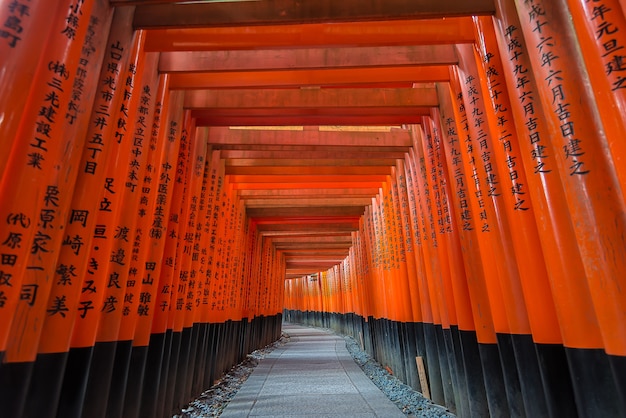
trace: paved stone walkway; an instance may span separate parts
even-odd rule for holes
[[[222,413],[222,418],[263,417],[321,417],[364,418],[377,417],[392,418],[405,416],[367,377],[354,361],[346,349],[344,339],[318,329],[286,324],[282,330],[291,337],[288,343],[276,349],[259,363],[237,394]]]

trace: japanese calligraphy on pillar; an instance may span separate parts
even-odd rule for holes
[[[472,210],[469,201],[469,195],[470,191],[467,188],[467,178],[464,170],[457,131],[457,126],[455,120],[451,117],[447,117],[443,122],[448,144],[444,144],[448,152],[449,163],[453,169],[454,189],[458,203],[456,206],[460,212],[461,228],[465,231],[474,231]]]
[[[560,123],[558,133],[566,143],[563,147],[563,156],[569,165],[569,175],[585,175],[589,173],[584,161],[585,151],[583,140],[577,136],[575,123],[570,113],[570,102],[563,84],[563,73],[564,69],[560,63],[560,56],[555,53],[556,38],[557,34],[550,26],[550,22],[546,17],[542,0],[527,0],[525,4],[525,14],[535,36],[534,52],[538,55],[541,68],[544,75],[545,86],[550,90],[552,110],[557,116]]]
[[[538,106],[532,90],[532,83],[530,78],[528,61],[524,56],[523,44],[524,40],[518,28],[514,26],[510,26],[506,28],[505,35],[509,54],[508,58],[511,63],[514,63],[514,69],[513,73],[515,82],[515,87],[518,94],[517,98],[524,111],[525,125],[527,129],[526,137],[532,147],[531,156],[535,163],[534,170],[534,174],[546,174],[552,171],[549,164],[550,155],[547,155],[547,147],[540,131],[538,130],[536,109]]]
[[[608,7],[605,0],[584,0],[584,6],[591,21],[595,29],[595,34],[596,40],[601,46],[601,58],[605,68],[605,73],[610,80],[612,92],[626,88],[626,53],[625,46],[622,41],[623,37],[617,35],[621,28],[615,21],[624,10],[620,10],[612,7]]]
[[[150,202],[154,202],[155,190],[153,178],[156,174],[155,166],[158,159],[157,149],[163,104],[161,100],[153,100],[150,79],[146,81],[140,92],[139,102],[137,105],[131,151],[125,184],[125,190],[128,196],[135,195],[135,203],[128,209],[130,213],[122,212],[122,219],[134,219],[130,222],[135,227],[130,229],[129,242],[120,242],[130,250],[128,273],[125,277],[122,316],[127,317],[137,310],[141,285],[139,279],[143,274],[146,267],[145,259],[148,249],[147,244],[148,238],[147,230],[150,224]],[[133,335],[133,326],[123,327],[124,339],[131,339]]]
[[[493,196],[498,196],[497,189],[497,176],[490,161],[490,155],[486,140],[487,135],[482,127],[486,122],[482,117],[482,112],[476,107],[472,107],[470,111],[474,118],[474,127],[478,129],[478,141],[480,148],[475,152],[469,125],[470,123],[463,99],[462,92],[457,95],[457,104],[459,113],[461,116],[460,124],[463,128],[465,137],[464,142],[465,151],[468,157],[469,167],[472,172],[471,177],[473,181],[473,188],[479,209],[478,217],[481,224],[481,232],[490,232],[489,222],[485,205],[484,199]],[[469,75],[465,80],[466,91],[468,96],[467,104],[476,104],[480,99],[475,79]],[[487,174],[486,180],[489,190],[485,197],[481,187],[476,158],[477,156],[482,160],[485,171]],[[482,150],[482,154],[477,154]]]
[[[433,185],[434,196],[436,204],[437,214],[437,222],[438,232],[441,234],[452,233],[452,223],[449,211],[447,189],[447,182],[443,167],[442,154],[442,144],[438,128],[430,121],[432,129],[428,131],[426,136],[427,142],[427,156],[430,161],[430,178]]]
[[[491,52],[486,40],[484,45],[481,45],[480,52],[490,98],[490,103],[493,110],[492,121],[495,125],[492,132],[497,134],[499,143],[502,148],[495,151],[496,155],[505,160],[501,161],[502,167],[507,167],[511,193],[514,200],[514,210],[525,211],[529,209],[529,203],[526,196],[527,188],[522,164],[516,139],[517,135],[514,127],[504,80],[503,71],[500,63],[498,50]],[[524,91],[521,96],[520,101],[528,100],[524,107],[525,112],[534,112],[532,93]],[[518,83],[525,83],[527,69],[521,69],[516,65],[514,73]],[[530,130],[532,127],[531,135],[539,136],[536,123],[525,124]],[[543,161],[547,156],[541,147],[541,154],[536,153],[539,164],[546,165]],[[531,142],[535,146],[534,150],[537,150],[536,143],[531,138]],[[509,43],[509,52],[511,49],[511,43]],[[545,173],[545,168],[539,169]]]
[[[30,0],[16,0],[3,4],[7,15],[0,29],[0,39],[4,39],[10,48],[15,48],[22,39],[25,34],[24,31],[24,26],[26,26],[26,21],[31,17],[31,4]]]
[[[93,54],[97,51],[93,41],[96,34],[97,27],[100,22],[98,16],[91,16],[84,41],[78,66],[73,79],[71,95],[71,99],[67,107],[65,118],[70,124],[74,124],[79,116],[80,106],[85,90],[85,83],[88,73],[88,66]]]

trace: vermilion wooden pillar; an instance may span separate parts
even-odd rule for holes
[[[78,6],[75,14],[85,13],[76,23],[68,24],[68,16],[74,13],[68,1],[53,8],[52,15],[54,32],[41,59],[48,64],[45,68],[40,68],[33,82],[34,93],[24,110],[20,127],[14,138],[2,138],[13,143],[11,154],[0,187],[0,196],[4,203],[1,208],[6,224],[1,241],[0,275],[3,279],[0,288],[2,307],[0,314],[0,350],[6,354],[0,367],[1,404],[8,415],[21,416],[35,361],[44,318],[49,315],[70,310],[62,298],[49,305],[48,300],[55,273],[55,264],[65,240],[64,230],[70,209],[72,191],[79,171],[78,162],[85,139],[88,118],[84,117],[78,120],[68,116],[68,108],[73,105],[89,115],[94,95],[83,91],[76,95],[72,94],[72,84],[80,72],[87,71],[84,81],[89,90],[95,88],[101,64],[102,53],[94,54],[91,64],[82,51],[86,38],[92,35],[96,25],[90,25],[92,11],[106,16],[108,8],[103,2],[89,1]],[[91,37],[91,47],[102,47],[103,39]],[[57,392],[58,384],[51,389]]]

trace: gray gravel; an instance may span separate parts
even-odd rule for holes
[[[393,402],[400,408],[405,415],[412,417],[437,418],[442,417],[454,417],[456,416],[448,411],[442,406],[435,404],[420,393],[402,382],[399,379],[392,375],[365,351],[361,350],[360,346],[353,337],[345,336],[346,346],[355,361],[375,385]]]
[[[361,349],[359,345],[352,337],[344,336],[347,348],[355,361],[373,382],[407,416],[430,418],[451,417],[455,416],[443,407],[435,404],[410,387],[404,384],[394,376],[389,373],[377,362]],[[195,418],[218,417],[261,360],[276,348],[285,344],[289,341],[289,335],[283,334],[279,340],[263,348],[253,352],[241,363],[235,366],[213,386],[188,405],[178,414],[172,418]]]

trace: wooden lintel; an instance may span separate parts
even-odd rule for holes
[[[159,71],[163,73],[174,72],[211,72],[309,69],[407,66],[424,65],[452,65],[458,62],[453,45],[418,45],[412,46],[365,47],[287,49],[277,50],[183,51],[164,52],[160,56]]]
[[[277,200],[289,199],[303,197],[310,197],[314,196],[323,197],[336,197],[347,196],[351,197],[362,196],[373,196],[378,193],[378,188],[344,188],[342,189],[305,189],[269,190],[238,190],[238,196],[243,199],[254,198],[271,198]]]
[[[294,109],[321,109],[326,108],[334,110],[346,108],[405,108],[438,106],[437,92],[432,83],[418,88],[411,88],[389,89],[385,88],[375,89],[299,89],[240,89],[224,90],[216,89],[196,90],[186,93],[184,107],[188,109],[217,111],[224,110],[239,109],[246,112],[253,110],[270,109],[277,109],[284,112]]]
[[[327,143],[322,145],[316,144],[294,144],[290,145],[282,144],[267,144],[260,142],[251,142],[240,144],[217,144],[209,140],[209,142],[215,150],[221,150],[221,156],[224,158],[247,158],[242,156],[230,157],[225,156],[230,155],[227,151],[231,150],[236,151],[253,151],[290,152],[294,151],[300,153],[300,157],[295,157],[304,159],[315,158],[325,158],[323,157],[308,157],[309,153],[329,151],[333,153],[334,158],[340,155],[349,158],[362,158],[355,155],[371,155],[380,158],[397,158],[404,159],[404,154],[400,157],[391,157],[386,155],[409,152],[412,147],[395,145],[389,146],[381,145],[367,146],[356,142],[357,146],[346,145],[342,144],[331,144]]]
[[[270,150],[222,150],[221,153],[222,158],[229,159],[243,158],[264,159],[332,159],[337,157],[339,150],[331,148],[327,150]],[[350,158],[383,158],[404,159],[406,151],[401,150],[397,151],[359,151],[353,150],[350,154]]]
[[[393,46],[440,45],[471,43],[475,41],[472,20],[472,18],[453,18],[442,20],[386,21],[327,24],[309,24],[285,26],[267,26],[236,28],[217,28],[155,29],[147,32],[145,48],[147,52],[198,51],[281,49],[296,48],[378,47]]]
[[[284,190],[308,188],[331,189],[336,189],[355,188],[359,187],[366,188],[377,188],[382,187],[382,181],[376,182],[363,182],[356,184],[353,182],[319,182],[301,183],[297,182],[283,183],[262,183],[258,182],[252,183],[233,183],[231,186],[233,190]]]
[[[278,115],[270,117],[266,116],[250,116],[246,115],[238,116],[214,116],[208,115],[205,117],[196,119],[196,126],[278,126],[282,125],[287,126],[302,125],[306,126],[329,125],[363,126],[364,125],[393,125],[420,124],[422,121],[422,117],[430,115],[430,108],[417,107],[414,112],[410,114],[394,115],[360,115],[356,116],[352,115],[321,115],[299,116],[282,116]]]
[[[285,207],[287,203],[289,207],[298,208],[314,206],[324,206],[328,207],[345,206],[354,206],[363,207],[363,212],[365,206],[371,204],[371,197],[347,197],[341,198],[337,197],[333,198],[318,198],[313,197],[309,198],[293,198],[286,203],[285,200],[271,199],[245,199],[245,204],[247,208],[260,208]]]
[[[170,88],[174,90],[230,88],[234,89],[241,88],[323,86],[375,83],[416,83],[449,81],[449,66],[439,65],[437,66],[403,66],[370,68],[366,67],[356,68],[311,69],[241,72],[237,71],[204,73],[172,73],[170,80]]]
[[[334,167],[328,166],[318,167],[314,166],[310,167],[304,166],[299,166],[295,167],[289,166],[276,166],[270,167],[266,166],[252,167],[237,167],[227,166],[225,172],[228,175],[368,175],[372,174],[377,175],[385,175],[390,174],[392,168],[384,166],[340,166]]]
[[[294,236],[290,235],[284,236],[275,236],[271,238],[272,242],[276,245],[293,246],[301,246],[308,245],[312,243],[316,245],[348,245],[352,243],[352,237],[348,234],[344,235],[338,236]]]
[[[343,175],[229,175],[230,182],[234,184],[244,184],[264,183],[268,184],[295,183],[305,185],[309,184],[322,183],[326,184],[331,183],[348,183],[355,186],[361,183],[383,182],[387,180],[387,176],[374,174],[370,175],[352,175],[347,174]]]
[[[255,167],[272,167],[276,166],[291,167],[298,167],[302,166],[311,167],[323,167],[364,166],[392,166],[396,164],[396,159],[384,159],[380,158],[372,159],[353,159],[348,156],[342,159],[323,159],[317,160],[305,159],[295,159],[291,160],[287,159],[229,159],[225,160],[225,165],[227,169],[232,168]]]
[[[130,4],[137,4],[133,24],[136,29],[165,28],[238,26],[271,25],[284,25],[304,23],[327,23],[372,21],[384,19],[412,19],[449,18],[457,16],[488,15],[495,13],[495,8],[493,0],[373,0],[301,0],[296,2],[289,0],[230,2],[215,2],[176,4],[171,3],[155,4],[146,4],[142,1],[132,0]],[[111,4],[129,4],[128,0],[111,0]]]
[[[279,248],[275,243],[275,248],[282,251],[282,253],[288,256],[307,255],[318,254],[322,255],[323,254],[328,255],[347,254],[350,248],[350,244],[324,246],[316,247],[318,246],[310,247],[303,247],[299,248],[295,247],[289,248]]]
[[[382,147],[410,147],[413,143],[408,130],[394,130],[390,132],[331,132],[315,130],[294,131],[272,130],[255,130],[231,129],[224,127],[210,127],[208,135],[208,143],[215,145],[235,145],[239,144],[248,146],[255,145],[303,146],[308,145],[320,147],[325,146],[362,147],[373,147],[367,151]]]
[[[307,215],[312,216],[361,216],[365,212],[359,207],[350,206],[348,207],[318,207],[296,208],[285,207],[279,208],[247,208],[246,212],[249,218],[257,218],[299,216]],[[294,225],[302,230],[323,230],[322,226],[318,224],[308,224],[304,222]],[[270,230],[274,228],[278,228],[276,224],[259,224],[256,228]],[[358,220],[349,224],[349,228],[342,230],[342,232],[349,230],[358,230]],[[337,224],[329,223],[326,228],[330,231],[335,231],[339,232],[340,230],[336,229]],[[286,228],[283,230],[293,230],[293,225],[279,224],[281,228]],[[308,225],[310,227],[302,228]]]

